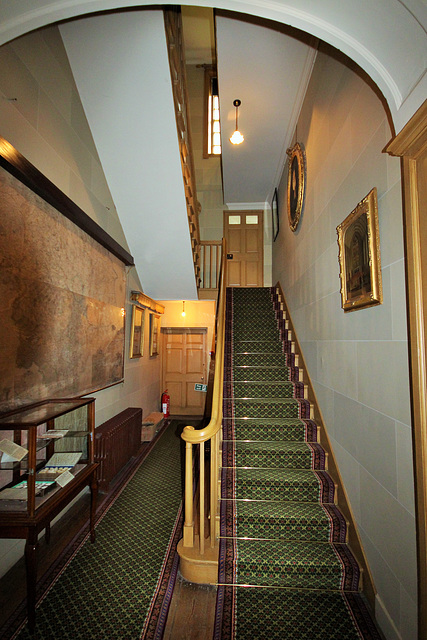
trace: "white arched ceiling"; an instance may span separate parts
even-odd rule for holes
[[[324,0],[255,0],[249,1],[231,0],[207,1],[199,0],[195,2],[190,1],[186,4],[215,7],[267,18],[293,26],[324,40],[342,51],[359,64],[377,84],[387,100],[397,131],[401,128],[425,100],[427,93],[427,7],[423,0]],[[149,5],[164,5],[157,0],[143,2],[136,0],[23,0],[18,2],[0,0],[0,45],[29,31],[54,22],[99,11]]]

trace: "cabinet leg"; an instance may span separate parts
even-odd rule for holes
[[[36,593],[37,571],[38,549],[39,546],[37,533],[30,532],[25,547],[26,574],[27,582],[27,602],[28,624],[30,633],[33,634],[35,629],[35,615]]]
[[[90,516],[90,539],[92,543],[95,542],[96,535],[95,530],[95,520],[97,503],[98,487],[98,482],[94,474],[91,481],[91,493]]]

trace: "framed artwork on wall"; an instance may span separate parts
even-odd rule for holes
[[[160,323],[161,319],[160,315],[150,314],[150,356],[154,356],[158,355],[159,351],[159,345]]]
[[[278,198],[278,193],[277,188],[275,188],[271,206],[272,212],[272,225],[273,243],[276,239],[279,231],[279,221]]]
[[[144,328],[145,310],[137,305],[132,305],[132,315],[130,339],[130,347],[129,358],[137,358],[143,356],[144,338]]]
[[[337,228],[338,239],[342,305],[343,310],[347,312],[383,303],[378,216],[377,191],[374,187],[368,194]]]
[[[305,151],[302,144],[297,143],[292,148],[287,149],[288,161],[287,199],[287,204],[288,218],[290,227],[293,232],[297,230],[303,210],[304,205],[306,178],[306,164]]]

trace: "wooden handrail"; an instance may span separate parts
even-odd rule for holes
[[[219,532],[219,478],[221,431],[223,412],[224,349],[225,333],[225,288],[226,254],[225,239],[222,243],[222,255],[219,282],[219,290],[217,310],[216,351],[211,419],[206,428],[197,430],[190,426],[185,427],[181,436],[186,443],[185,472],[185,516],[183,542],[183,547],[194,547],[195,538],[194,533],[194,504],[193,489],[194,485],[193,472],[193,445],[200,445],[199,489],[200,501],[199,515],[200,519],[199,530],[199,553],[202,557],[205,551],[204,518],[205,471],[204,462],[204,443],[211,440],[210,481],[210,546],[215,547]]]

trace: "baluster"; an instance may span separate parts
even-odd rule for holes
[[[193,477],[192,444],[186,441],[185,470],[185,518],[183,536],[183,547],[194,547],[194,532],[193,509]]]
[[[205,514],[205,470],[204,447],[204,442],[200,442],[200,486],[199,484],[200,503],[199,515],[200,519],[199,539],[200,549],[200,554],[203,555],[204,553],[205,539],[205,520],[204,522]]]
[[[205,244],[203,247],[203,288],[206,289],[206,255],[207,247]]]

